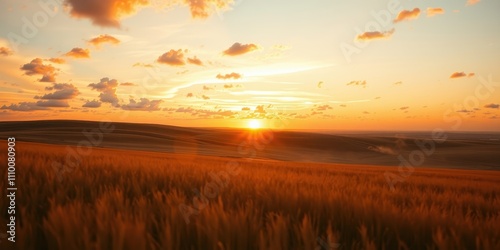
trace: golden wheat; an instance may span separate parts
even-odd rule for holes
[[[18,249],[132,249],[239,249],[328,249],[328,244],[339,243],[339,249],[500,249],[500,173],[493,171],[418,169],[402,183],[398,183],[392,192],[384,176],[385,171],[397,172],[396,168],[382,167],[237,159],[241,171],[236,175],[231,175],[226,187],[222,188],[198,214],[192,214],[187,224],[179,205],[192,206],[198,191],[204,193],[212,173],[225,170],[229,158],[183,155],[95,148],[72,172],[65,174],[60,183],[52,166],[53,161],[63,162],[66,155],[65,147],[30,143],[17,143],[18,223]],[[6,199],[1,199],[2,212],[7,205]],[[7,150],[2,145],[1,152]]]

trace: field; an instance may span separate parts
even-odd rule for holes
[[[398,167],[297,162],[137,151],[131,150],[95,148],[77,164],[65,172],[58,172],[57,162],[64,162],[68,150],[67,146],[21,142],[16,145],[17,158],[18,212],[17,249],[238,249],[496,249],[500,249],[500,173],[496,171],[417,168],[391,190],[384,175],[386,171],[397,174]],[[1,223],[6,225],[8,200],[1,199]],[[6,141],[1,141],[0,152],[6,152]],[[2,166],[6,165],[5,154],[1,154]]]

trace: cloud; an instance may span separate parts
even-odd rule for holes
[[[147,0],[66,0],[66,5],[69,7],[71,16],[77,18],[88,18],[92,20],[93,24],[106,27],[114,27],[119,28],[121,19],[127,16],[134,14],[138,8],[147,5],[149,1]]]
[[[0,108],[1,109],[8,109],[14,111],[29,111],[44,110],[48,110],[48,108],[53,107],[59,108],[64,107],[69,107],[68,101],[64,100],[40,100],[42,101],[32,102],[21,102],[17,104],[12,104],[8,106],[4,105]]]
[[[63,64],[67,62],[62,58],[51,58],[46,60],[57,64]]]
[[[116,45],[120,43],[120,40],[110,35],[105,34],[97,37],[93,38],[88,41],[88,43],[97,47],[104,43],[108,43]]]
[[[40,107],[69,107],[69,105],[67,101],[65,100],[47,100],[45,101],[40,101],[36,102],[36,105]]]
[[[126,83],[121,83],[120,86],[138,86],[136,84],[129,82],[124,82]]]
[[[499,109],[500,105],[500,104],[496,104],[492,103],[490,104],[488,104],[483,107],[487,108],[494,109]]]
[[[390,38],[394,32],[396,30],[394,29],[391,30],[382,32],[377,31],[369,32],[364,32],[364,33],[357,36],[356,39],[362,41],[366,41],[370,40],[381,39]]]
[[[189,7],[192,18],[206,18],[215,12],[229,10],[233,0],[191,0],[175,1],[171,0],[167,1],[153,0],[66,0],[66,5],[68,8],[71,16],[75,18],[87,18],[91,20],[93,24],[98,26],[119,28],[121,27],[120,22],[123,18],[133,15],[146,6],[151,5],[156,8],[167,8],[173,5],[181,5]]]
[[[195,109],[191,107],[184,108],[186,107],[181,107],[174,111],[180,113],[188,113],[192,116],[196,116],[200,118],[205,118],[219,119],[227,117],[228,118],[234,118],[234,115],[238,114],[237,113],[229,110],[222,110],[224,109],[213,110]]]
[[[184,108],[185,107],[181,107],[179,108],[174,112],[181,113],[190,113],[194,111],[196,109],[194,109],[190,107]]]
[[[235,56],[244,54],[258,49],[258,46],[254,44],[248,44],[234,43],[231,47],[224,51],[223,50],[223,54],[231,56]]]
[[[420,14],[420,10],[419,8],[415,8],[412,10],[402,10],[394,20],[393,22],[395,23],[400,22],[406,20],[413,20],[418,18]]]
[[[471,73],[467,74],[464,72],[455,72],[449,77],[452,79],[466,77],[471,77],[475,76],[475,73]]]
[[[455,72],[449,77],[452,78],[457,78],[464,77],[467,75],[463,72]]]
[[[87,101],[84,105],[83,103],[82,107],[91,108],[97,108],[101,107],[101,102],[100,102],[96,100],[91,100],[93,101]]]
[[[244,107],[240,110],[245,111],[250,111],[250,108],[248,107]]]
[[[232,88],[235,86],[232,84],[225,84],[222,86],[226,89]]]
[[[317,87],[319,88],[323,88],[322,87],[324,83],[325,82],[321,81],[317,83]]]
[[[265,108],[265,106],[263,105],[259,105],[257,106],[256,107],[254,113],[266,114],[264,113],[266,113]]]
[[[469,5],[474,5],[480,2],[480,0],[467,0],[467,1],[466,5],[471,6]]]
[[[103,78],[97,83],[92,83],[87,86],[93,90],[97,90],[95,91],[101,92],[99,96],[101,102],[110,103],[115,106],[118,106],[118,98],[116,94],[116,88],[118,85],[118,81],[115,79],[110,80],[109,78]]]
[[[30,111],[43,110],[47,110],[48,108],[39,106],[34,102],[21,102],[17,104],[12,104],[8,106],[4,105],[3,105],[0,109],[16,111]]]
[[[145,67],[152,68],[155,66],[151,64],[140,63],[136,63],[132,66],[135,67]]]
[[[173,50],[173,49],[169,51],[158,57],[157,62],[160,63],[169,65],[174,66],[180,66],[185,65],[184,58],[184,54],[182,50],[181,49],[177,50]]]
[[[202,99],[207,100],[208,100],[210,99],[211,98],[205,95],[202,95]]]
[[[80,94],[79,90],[73,85],[72,84],[62,83],[56,83],[51,87],[47,87],[46,90],[56,90],[56,91],[52,93],[46,94],[40,97],[37,96],[34,98],[39,99],[60,100],[64,100],[76,98],[75,97]]]
[[[395,82],[394,85],[401,85],[404,83],[401,81],[397,81],[399,82]]]
[[[123,105],[122,104],[122,109],[126,110],[135,111],[156,111],[161,110],[159,106],[162,102],[162,100],[150,100],[146,98],[140,98],[140,101],[136,101],[133,99],[129,99],[129,104]]]
[[[204,85],[203,88],[203,90],[208,91],[209,90],[213,90],[213,87],[211,87]]]
[[[427,16],[430,17],[440,14],[444,14],[445,13],[444,9],[440,8],[433,8],[429,7],[428,9],[427,7]]]
[[[196,64],[194,65],[202,66],[203,64],[203,62],[195,56],[192,58],[187,58],[187,62],[191,64]]]
[[[218,79],[226,80],[229,79],[240,79],[242,77],[241,74],[235,72],[231,72],[233,73],[223,75],[219,74],[215,77]]]
[[[90,58],[90,52],[88,49],[78,48],[80,47],[75,47],[70,51],[65,54],[65,56],[77,58]]]
[[[314,105],[313,109],[311,110],[316,111],[325,111],[333,109],[330,105],[324,104],[326,105]]]
[[[191,15],[194,18],[206,18],[215,11],[218,10],[223,10],[228,9],[228,8],[233,1],[229,0],[185,0],[184,2],[188,5],[190,9]]]
[[[349,86],[350,85],[359,86],[363,86],[361,87],[365,88],[367,83],[365,82],[367,81],[352,81],[346,84]]]
[[[55,75],[56,75],[55,71],[58,70],[51,65],[45,65],[43,64],[43,60],[40,58],[34,58],[30,63],[22,65],[20,69],[24,71],[26,75],[40,75],[44,76],[38,81],[43,82],[55,82]]]
[[[403,106],[405,107],[400,107],[400,110],[406,110],[410,108],[407,106]]]
[[[189,98],[194,96],[193,93],[189,93],[185,96]]]
[[[8,56],[13,54],[13,51],[10,49],[6,47],[0,47],[0,55],[4,56]]]

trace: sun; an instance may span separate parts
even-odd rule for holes
[[[249,120],[247,126],[249,127],[247,128],[254,129],[258,129],[262,127],[261,122],[258,120],[253,119]]]

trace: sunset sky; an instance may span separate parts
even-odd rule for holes
[[[187,0],[183,1],[139,0],[5,0],[0,2],[0,120],[70,119],[157,123],[182,126],[248,127],[249,121],[260,121],[263,126],[276,127],[277,120],[286,121],[285,129],[378,130],[430,130],[436,128],[448,130],[500,130],[500,0],[458,0],[454,1],[392,0],[342,0],[287,1],[281,0]]]

